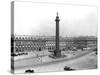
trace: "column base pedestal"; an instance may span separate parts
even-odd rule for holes
[[[53,54],[52,54],[48,56],[54,59],[62,58],[66,57],[66,55],[62,55],[62,54],[57,56]]]

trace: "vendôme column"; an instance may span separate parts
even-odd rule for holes
[[[60,57],[61,55],[61,50],[59,48],[59,24],[60,18],[59,20],[58,11],[57,14],[55,21],[56,21],[56,50],[54,52],[54,56],[56,57]]]
[[[57,14],[55,21],[56,21],[56,34],[55,38],[56,42],[56,49],[54,50],[54,54],[52,55],[50,55],[50,57],[55,58],[59,58],[64,57],[66,56],[61,54],[61,50],[59,48],[59,24],[60,18],[59,20],[58,11]]]

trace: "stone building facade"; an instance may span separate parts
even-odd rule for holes
[[[13,40],[11,44],[12,52],[16,53],[23,52],[39,51],[46,50],[50,51],[54,51],[56,49],[55,42],[55,37],[40,37],[34,36],[36,37],[32,36],[13,36],[12,38]],[[91,39],[85,40],[87,39],[81,40],[83,39],[78,40],[80,39],[76,40],[78,39],[71,40],[73,39],[68,39],[60,37],[59,42],[59,46],[60,50],[72,50],[79,47],[87,48],[88,47],[97,47],[97,40],[96,39],[92,39],[91,41]]]

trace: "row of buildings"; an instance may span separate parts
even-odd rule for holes
[[[36,51],[34,50],[38,51],[47,50],[52,51],[56,49],[55,44],[55,37],[53,36],[47,36],[49,37],[45,36],[21,36],[15,35],[17,36],[12,36],[11,39],[11,52],[15,53],[24,52]],[[60,50],[76,50],[78,48],[83,49],[84,48],[93,47],[97,47],[97,38],[85,38],[87,37],[83,38],[84,37],[80,38],[68,38],[60,37],[59,42],[59,46]]]

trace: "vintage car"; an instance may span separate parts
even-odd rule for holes
[[[71,71],[76,69],[73,69],[67,66],[65,66],[64,69],[66,71]]]
[[[29,70],[25,70],[25,73],[34,73],[34,70],[28,69]]]

